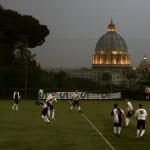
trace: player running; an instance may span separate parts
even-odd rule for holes
[[[136,110],[135,115],[135,116],[137,120],[137,138],[142,138],[145,133],[146,126],[147,112],[142,106],[143,105],[139,104],[139,109]]]
[[[75,94],[74,92],[71,96],[73,100],[72,105],[70,108],[70,112],[73,108],[77,107],[78,111],[81,112],[82,112],[79,104],[79,95],[77,90],[76,89]]]
[[[118,104],[114,104],[114,107],[111,113],[111,114],[114,118],[114,132],[115,136],[120,136],[121,132],[122,127],[121,129],[122,120],[123,116],[124,118],[124,111],[120,108],[118,108]]]
[[[50,120],[55,120],[55,111],[53,103],[56,102],[57,102],[56,95],[55,97],[55,92],[54,92],[50,94],[49,94],[45,102],[46,102],[46,103],[48,107],[48,117],[52,119]]]
[[[134,110],[130,100],[128,99],[126,99],[127,103],[126,113],[125,120],[125,127],[128,127],[132,116],[133,116]]]

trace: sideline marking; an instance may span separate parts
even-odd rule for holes
[[[101,137],[105,142],[111,149],[111,150],[115,150],[115,149],[111,144],[104,136],[99,130],[88,118],[85,114],[81,113],[79,114],[81,114],[83,118],[85,118],[92,127],[98,134],[100,137],[101,135]],[[70,100],[69,103],[71,104]],[[76,110],[77,110],[77,109],[76,108]]]

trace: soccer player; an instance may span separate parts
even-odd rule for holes
[[[136,110],[135,115],[135,116],[137,120],[137,138],[142,138],[145,133],[146,126],[147,112],[143,107],[142,104],[139,104],[139,109]]]
[[[43,102],[37,101],[34,103],[37,105],[42,105],[42,109],[43,107],[41,114],[42,119],[43,119],[46,124],[50,122],[50,121],[47,116],[48,112],[48,107],[46,103],[47,102]]]
[[[39,89],[38,94],[38,99],[40,100],[44,98],[44,93],[43,89]]]
[[[51,120],[55,120],[55,111],[53,103],[56,102],[57,102],[56,95],[55,97],[55,92],[54,92],[50,94],[49,94],[46,100],[46,103],[48,107],[48,117],[51,117]]]
[[[20,95],[19,91],[14,91],[13,96],[14,104],[12,106],[12,110],[14,110],[18,111],[20,109],[18,108],[19,106]]]
[[[70,112],[73,108],[77,107],[79,112],[82,112],[79,104],[79,95],[77,89],[71,96],[73,100],[72,105],[70,108]]]
[[[114,107],[111,113],[112,117],[113,115],[114,121],[114,126],[113,130],[114,128],[114,133],[116,136],[120,136],[121,132],[121,128],[122,130],[121,126],[122,122],[122,118],[124,117],[124,111],[120,108],[118,108],[118,104],[114,104]]]
[[[133,116],[134,110],[130,100],[128,99],[126,99],[127,103],[126,113],[125,122],[125,127],[129,127],[128,126],[130,122],[131,117]]]

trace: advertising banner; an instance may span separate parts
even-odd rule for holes
[[[108,100],[109,99],[121,99],[121,92],[111,93],[92,93],[82,92],[78,92],[79,96],[79,99],[85,99],[85,100],[89,99],[93,100],[92,99],[98,100],[96,99],[102,99],[100,100],[104,99]],[[56,98],[59,99],[65,100],[66,99],[72,99],[72,94],[75,92],[56,92]],[[47,99],[45,98],[51,93],[44,93],[44,95],[43,99]]]

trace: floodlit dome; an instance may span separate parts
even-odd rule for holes
[[[98,41],[96,45],[95,51],[97,52],[95,53],[101,53],[101,51],[102,51],[107,54],[112,54],[114,49],[117,53],[125,54],[128,53],[127,46],[124,39],[118,34],[115,32],[108,32],[104,34]]]
[[[118,65],[121,66],[125,66],[125,67],[130,65],[130,55],[129,57],[127,46],[125,40],[116,32],[116,28],[114,23],[113,22],[111,18],[111,21],[109,25],[108,24],[107,32],[103,35],[100,38],[97,43],[95,49],[95,55],[94,53],[93,58],[92,67],[94,68],[111,66],[112,67],[118,67]]]

